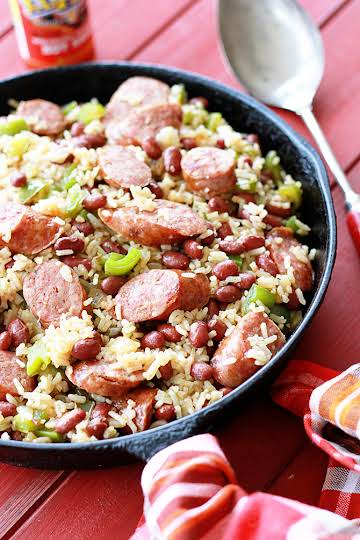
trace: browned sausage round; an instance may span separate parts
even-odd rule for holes
[[[171,126],[177,129],[180,128],[182,117],[182,111],[180,106],[176,104],[160,104],[140,108],[130,113],[118,126],[119,134],[126,141],[141,145],[147,137],[156,137],[156,134],[164,127]]]
[[[188,187],[192,191],[199,192],[208,197],[219,194],[228,192],[235,184],[236,180],[234,171],[235,167],[234,157],[230,152],[218,148],[210,147],[198,147],[189,151],[182,159],[181,164],[184,178]]]
[[[223,339],[211,360],[211,364],[213,367],[213,374],[216,380],[223,386],[234,388],[243,382],[258,370],[262,366],[256,365],[253,358],[247,357],[246,353],[251,349],[249,338],[255,335],[261,335],[261,324],[265,323],[267,328],[268,336],[277,336],[277,340],[267,346],[273,355],[282,346],[285,341],[285,337],[273,321],[265,314],[261,312],[251,312],[244,316],[234,329],[231,334]]]
[[[293,289],[299,288],[303,291],[307,291],[311,290],[313,282],[313,272],[310,260],[306,262],[300,261],[294,254],[293,249],[301,246],[297,239],[293,237],[291,229],[284,227],[278,227],[271,230],[267,237],[268,248],[272,258],[277,266],[280,274],[286,273],[285,262],[286,257],[290,256],[290,263],[293,269],[295,279],[295,283],[293,285]],[[282,243],[278,243],[280,238]]]
[[[12,202],[4,202],[0,204],[0,246],[6,246],[14,253],[20,253],[28,255],[33,255],[45,249],[55,242],[61,233],[61,226],[52,218],[36,213],[31,209],[23,205]]]
[[[90,393],[95,393],[103,396],[120,397],[131,388],[134,388],[144,381],[142,371],[137,371],[130,374],[118,367],[117,363],[112,364],[99,361],[80,361],[66,368],[66,375],[74,385]]]
[[[74,429],[78,423],[85,419],[86,413],[83,409],[77,408],[78,409],[71,410],[67,412],[60,418],[56,420],[55,427],[55,431],[59,433],[64,434]]]
[[[111,186],[116,188],[120,187],[125,188],[129,188],[132,186],[138,186],[143,187],[149,184],[152,180],[151,169],[144,162],[137,159],[135,153],[128,149],[120,146],[106,146],[98,150],[99,164],[102,174],[106,182]]]
[[[128,393],[121,399],[113,402],[116,408],[120,409],[120,410],[127,406],[127,401],[130,399],[135,402],[135,408],[136,415],[134,419],[134,422],[137,427],[138,431],[143,431],[149,428],[154,410],[155,400],[157,389],[154,388],[140,387]]]
[[[0,351],[0,400],[6,399],[6,394],[8,393],[14,396],[18,396],[18,392],[14,384],[13,380],[17,378],[26,391],[30,392],[35,388],[36,384],[35,378],[28,376],[25,369],[19,366],[17,362],[17,358],[14,352],[4,351]]]
[[[55,136],[64,130],[65,126],[65,117],[60,107],[54,103],[41,99],[32,99],[34,100],[21,101],[17,109],[16,114],[27,122],[31,129],[31,130],[40,135],[44,135]]]
[[[148,77],[136,76],[128,79],[122,83],[112,96],[108,105],[112,109],[121,108],[124,102],[129,104],[132,107],[137,107],[149,105],[154,105],[168,102],[170,90],[168,85],[156,79]]]
[[[39,265],[34,272],[26,276],[23,287],[23,296],[33,314],[39,319],[42,325],[46,327],[52,324],[58,327],[60,320],[60,315],[65,314],[72,316],[79,316],[84,308],[83,302],[86,297],[85,291],[81,285],[77,274],[63,263],[56,260],[50,260]]]
[[[196,274],[192,277],[186,277],[186,273],[179,270],[158,270],[154,269],[136,276],[127,282],[120,290],[115,299],[116,303],[115,313],[118,319],[126,319],[133,322],[138,322],[150,320],[166,320],[173,311],[177,309],[188,311],[197,308],[201,308],[209,301],[210,291],[208,278],[203,274]]]
[[[170,244],[179,243],[189,237],[200,235],[208,229],[208,223],[185,204],[175,203],[165,200],[161,200],[155,199],[156,207],[153,211],[146,211],[133,207],[122,207],[115,210],[105,209],[99,211],[99,217],[108,227],[118,233],[127,240],[133,240],[139,244],[158,247],[163,244]]]

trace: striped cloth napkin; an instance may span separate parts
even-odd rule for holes
[[[144,495],[144,516],[130,540],[343,540],[347,539],[360,540],[360,518],[360,497],[360,364],[353,366],[340,375],[326,368],[305,361],[292,361],[272,387],[272,397],[276,403],[303,417],[306,431],[312,441],[330,456],[329,465],[320,501],[320,509],[291,500],[263,493],[247,494],[237,483],[232,469],[215,438],[208,434],[195,436],[177,443],[159,452],[145,466],[142,477],[142,487]]]

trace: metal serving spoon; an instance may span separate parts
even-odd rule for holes
[[[360,196],[352,189],[312,111],[312,102],[322,77],[324,69],[324,52],[320,33],[311,19],[299,4],[294,0],[218,0],[218,17],[220,34],[226,58],[235,75],[254,97],[270,105],[290,110],[301,116],[317,143],[328,165],[344,194],[347,213],[347,225],[360,255]]]

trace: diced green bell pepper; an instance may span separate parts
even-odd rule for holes
[[[234,261],[235,261],[237,265],[238,265],[240,269],[242,268],[244,259],[243,258],[241,255],[229,255],[229,258]]]
[[[21,118],[13,118],[8,120],[0,123],[0,135],[8,135],[12,136],[25,130],[29,130],[29,127],[25,120]]]
[[[85,195],[82,190],[79,184],[77,183],[70,187],[68,191],[68,195],[66,201],[66,213],[68,217],[74,218],[78,214],[79,214],[82,209],[82,203],[85,197]]]
[[[56,431],[44,429],[40,429],[42,430],[36,430],[34,434],[38,437],[48,437],[52,442],[59,443],[64,441],[64,436],[59,433],[56,432]]]
[[[50,356],[45,344],[41,339],[33,344],[30,348],[28,352],[26,370],[28,375],[31,376],[37,375],[49,365],[51,361]]]
[[[246,298],[244,305],[244,313],[248,313],[251,303],[255,303],[259,302],[266,306],[270,308],[275,304],[275,299],[276,299],[275,295],[263,287],[256,284],[253,284],[250,289]]]
[[[291,313],[289,309],[282,305],[278,304],[274,304],[271,309],[271,314],[273,314],[277,316],[282,317],[286,320],[286,323],[289,323],[291,319]]]
[[[13,419],[13,427],[14,431],[19,431],[23,433],[27,433],[35,431],[36,427],[36,426],[32,420],[27,418],[20,414],[17,414]]]
[[[104,266],[105,274],[109,276],[119,276],[128,274],[137,264],[141,258],[141,251],[135,248],[130,248],[127,255],[123,255],[113,252],[110,253],[106,258]]]
[[[275,182],[280,182],[281,178],[282,178],[281,171],[281,167],[279,158],[277,154],[274,150],[270,150],[265,157],[264,168],[264,170],[270,172]]]
[[[78,103],[75,101],[71,101],[62,107],[62,110],[64,115],[67,115],[71,112],[78,106]]]
[[[217,112],[214,112],[209,114],[207,122],[207,127],[210,131],[215,132],[222,121],[222,117],[221,113]]]
[[[35,196],[39,196],[41,198],[45,197],[47,193],[48,185],[45,181],[35,179],[30,181],[24,186],[18,189],[18,196],[21,203],[25,204],[31,201]]]
[[[24,133],[19,133],[12,138],[7,147],[6,152],[9,157],[15,157],[19,159],[22,158],[23,154],[29,150],[30,144],[30,139],[28,134]]]
[[[92,121],[100,119],[104,116],[105,112],[105,107],[98,102],[94,100],[84,104],[79,107],[79,110],[76,115],[77,120],[81,122],[86,125],[90,124]]]
[[[183,105],[186,101],[187,100],[187,96],[184,84],[176,84],[171,87],[170,92],[170,101],[174,103],[174,102],[180,104],[178,105]]]
[[[281,198],[294,204],[295,209],[299,207],[301,205],[302,197],[302,191],[300,187],[296,184],[282,184],[278,189]]]

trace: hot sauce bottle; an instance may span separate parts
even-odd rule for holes
[[[92,59],[94,52],[86,0],[9,0],[11,10],[13,18],[20,55],[27,65],[33,68],[40,68],[77,63]]]

